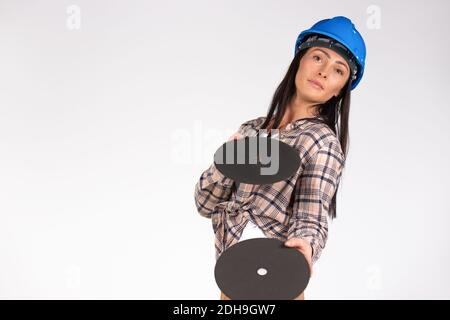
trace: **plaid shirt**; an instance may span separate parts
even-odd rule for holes
[[[205,171],[201,175],[195,187],[195,204],[200,215],[207,218],[211,218],[215,238],[216,260],[221,253],[238,241],[248,220],[250,220],[260,228],[268,238],[275,238],[284,241],[293,237],[302,238],[310,243],[313,250],[312,263],[316,262],[320,256],[328,238],[328,214],[329,206],[340,180],[341,174],[345,164],[345,159],[339,140],[331,129],[325,123],[319,123],[306,119],[300,119],[288,124],[284,129],[280,129],[278,139],[294,148],[298,151],[301,160],[300,167],[290,178],[273,184],[257,185],[241,183],[237,184],[231,179],[224,176],[216,167],[214,163]],[[260,117],[243,123],[237,131],[244,136],[250,136],[252,131],[260,128],[266,117]]]

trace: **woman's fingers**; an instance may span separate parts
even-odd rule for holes
[[[238,132],[234,134],[227,140],[230,141],[234,139],[240,139],[244,137],[243,135]]]
[[[301,252],[305,257],[309,266],[310,271],[310,275],[311,277],[313,273],[312,264],[312,250],[311,245],[307,241],[300,238],[292,238],[288,240],[285,243],[286,246],[295,248]]]
[[[298,238],[294,237],[286,241],[285,244],[289,246],[299,246],[303,247],[306,241],[300,238]]]

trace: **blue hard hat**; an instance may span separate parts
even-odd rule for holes
[[[302,31],[297,38],[295,46],[295,55],[300,49],[300,47],[310,35],[315,34],[322,35],[332,39],[343,45],[351,54],[357,66],[357,72],[355,77],[352,81],[351,87],[352,91],[358,84],[363,76],[365,64],[366,52],[366,48],[364,40],[361,35],[355,27],[351,20],[343,16],[337,16],[333,18],[322,20],[316,23],[309,29]]]

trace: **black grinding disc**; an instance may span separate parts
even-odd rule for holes
[[[309,266],[303,254],[294,248],[286,247],[283,241],[273,238],[253,238],[236,243],[222,253],[216,263],[214,272],[216,283],[225,295],[234,300],[292,300],[299,296],[306,288],[310,277]]]
[[[299,152],[294,148],[282,141],[267,137],[245,137],[224,143],[214,154],[214,162],[217,168],[222,174],[238,183],[256,184],[260,185],[267,184],[272,184],[286,179],[293,175],[298,169],[300,165],[300,159]],[[264,158],[270,158],[268,164]],[[265,143],[265,149],[261,148]],[[230,151],[228,157],[226,151]],[[238,162],[238,156],[242,158]],[[275,174],[270,172],[275,170]]]

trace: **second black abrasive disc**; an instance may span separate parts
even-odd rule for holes
[[[303,254],[294,248],[286,247],[283,241],[272,238],[254,238],[239,242],[230,247],[222,253],[216,263],[214,272],[216,282],[219,287],[226,296],[233,300],[293,300],[302,293],[307,286],[310,277],[309,266]]]

